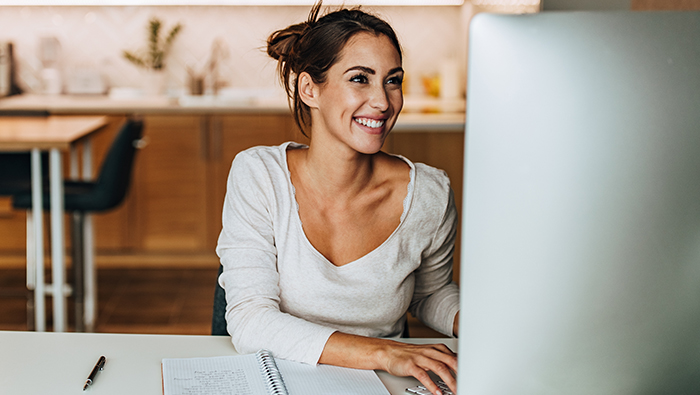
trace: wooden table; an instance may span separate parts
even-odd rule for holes
[[[59,116],[37,117],[12,117],[0,117],[0,151],[10,152],[27,151],[31,152],[32,196],[31,225],[28,218],[28,236],[33,235],[33,246],[27,250],[28,263],[27,272],[28,287],[34,286],[36,331],[45,331],[45,301],[46,293],[53,294],[53,331],[62,332],[66,330],[66,298],[64,253],[65,243],[63,218],[64,198],[63,185],[62,152],[69,150],[77,142],[82,140],[90,141],[86,138],[108,124],[107,118],[103,116]],[[47,290],[44,285],[43,228],[42,216],[43,200],[40,151],[49,151],[49,168],[51,240],[52,284]],[[91,150],[88,142],[83,148],[83,176],[90,177],[91,171]],[[71,170],[72,174],[77,172],[77,160],[72,162],[76,168]]]
[[[89,391],[99,395],[120,394],[162,394],[161,363],[162,358],[180,358],[237,355],[229,336],[134,335],[120,334],[70,333],[0,332],[0,393],[14,394],[18,393],[63,395],[68,394],[82,394],[82,387],[89,373],[101,355],[106,356],[107,361],[104,368]],[[392,395],[403,395],[405,388],[419,384],[415,378],[394,376],[378,370],[379,377]],[[457,339],[401,339],[410,343],[443,343],[455,351],[457,350]]]

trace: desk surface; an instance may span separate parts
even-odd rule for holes
[[[21,393],[62,395],[66,394],[133,395],[146,394],[153,395],[162,393],[161,372],[160,364],[163,358],[181,358],[232,355],[236,354],[228,336],[129,335],[125,334],[49,333],[0,331],[0,393],[15,394]],[[392,395],[403,394],[405,388],[419,383],[415,379],[395,377],[380,371],[379,376]],[[87,377],[100,355],[105,355],[107,359],[105,368],[89,391],[83,392],[82,387]],[[456,351],[457,344],[455,339],[405,339],[412,343],[444,343]]]
[[[106,116],[94,116],[59,116],[37,117],[0,117],[0,148],[4,151],[26,151],[34,148],[45,149],[56,148],[66,150],[70,147],[70,144],[104,127],[108,122]]]

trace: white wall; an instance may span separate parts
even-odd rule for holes
[[[55,36],[60,41],[63,73],[83,67],[100,69],[108,79],[109,85],[115,87],[139,87],[145,78],[142,71],[122,58],[121,50],[136,50],[145,46],[147,20],[154,16],[162,20],[167,30],[179,21],[184,27],[174,44],[171,55],[167,60],[167,78],[169,87],[175,89],[183,88],[187,79],[186,67],[202,68],[208,59],[212,43],[220,38],[229,57],[223,63],[221,74],[230,87],[277,87],[274,62],[264,53],[265,40],[272,31],[306,19],[309,7],[251,7],[239,6],[217,7],[178,6],[158,7],[83,7],[77,6],[55,7],[7,7],[0,7],[0,41],[8,40],[14,42],[16,55],[19,59],[19,77],[25,89],[37,91],[41,88],[39,74],[42,67],[38,55],[40,36]],[[448,58],[458,59],[466,73],[466,36],[465,21],[470,17],[463,7],[438,6],[432,7],[364,7],[383,17],[396,29],[405,51],[405,68],[409,77],[417,81],[421,75],[436,73],[442,60]]]

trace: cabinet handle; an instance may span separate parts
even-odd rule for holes
[[[207,161],[209,158],[209,131],[210,115],[202,115],[200,119],[200,156],[203,161]]]
[[[222,156],[222,120],[221,116],[215,116],[211,119],[210,128],[209,144],[210,150],[209,149],[210,159],[215,160],[220,160]]]

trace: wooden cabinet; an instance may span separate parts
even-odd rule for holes
[[[187,253],[200,254],[213,253],[221,227],[221,216],[228,172],[234,156],[242,150],[257,145],[275,145],[295,138],[293,123],[289,116],[270,114],[243,114],[239,115],[221,115],[145,116],[144,121],[144,137],[147,146],[137,155],[129,199],[115,213],[95,215],[97,244],[98,251],[115,254],[174,254]],[[115,235],[114,224],[130,223],[126,234]]]
[[[139,155],[133,174],[133,192],[135,199],[134,235],[136,248],[143,251],[188,251],[204,249],[207,245],[206,230],[206,208],[208,199],[207,162],[205,139],[206,130],[201,130],[197,116],[149,116],[144,119],[144,134],[147,144]]]
[[[304,143],[308,141],[298,130],[291,116],[287,114],[259,112],[230,115],[149,115],[144,117],[144,138],[147,144],[136,156],[131,186],[125,202],[113,211],[94,214],[95,231],[98,265],[111,262],[142,264],[146,262],[161,265],[217,264],[214,251],[221,228],[221,215],[226,189],[226,181],[232,160],[238,152],[257,145],[276,145],[292,140]],[[422,162],[445,170],[451,178],[458,208],[461,212],[463,133],[426,131],[396,132],[389,136],[385,146],[385,151],[406,156],[415,162]],[[13,255],[14,261],[23,263],[25,236],[25,214],[0,205],[0,263]],[[95,136],[93,143],[95,174],[125,116],[114,116],[108,129]]]

